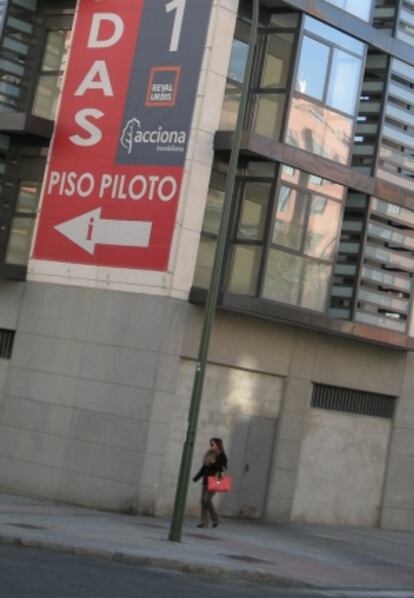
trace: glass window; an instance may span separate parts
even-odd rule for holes
[[[319,263],[305,258],[304,262],[303,283],[303,289],[301,295],[300,305],[305,308],[317,311],[324,311],[328,292],[332,267],[328,265]]]
[[[57,104],[61,87],[62,77],[53,75],[51,76],[43,76],[42,74],[39,78],[32,110],[33,114],[37,116],[50,119],[56,114]]]
[[[352,120],[340,114],[327,109],[301,98],[292,98],[286,140],[288,144],[346,165],[349,159],[352,142]]]
[[[226,91],[221,114],[219,126],[219,130],[226,131],[231,131],[235,129],[236,125],[237,118],[240,100],[240,93],[237,87],[227,84],[226,87]]]
[[[40,182],[35,181],[33,182],[22,182],[20,183],[17,201],[17,208],[16,208],[19,213],[30,214],[35,215],[37,210],[40,192]]]
[[[13,218],[5,260],[9,264],[26,266],[29,256],[29,255],[34,224],[34,218],[15,217]]]
[[[372,267],[365,266],[362,268],[361,277],[371,282],[398,289],[405,292],[411,292],[412,288],[412,283],[411,279],[401,275],[383,270],[376,269]]]
[[[246,173],[249,176],[264,177],[273,178],[275,175],[275,163],[271,162],[267,162],[262,160],[256,160],[252,161],[249,161],[247,166]]]
[[[307,204],[307,195],[291,188],[282,186],[280,189],[276,209],[276,217],[272,241],[276,244],[293,249],[300,250],[305,228],[305,216]]]
[[[341,220],[342,205],[337,202],[333,201],[321,196],[314,195],[311,199],[309,218],[304,250],[306,254],[320,259],[332,261],[334,257],[339,236],[339,227]]]
[[[303,39],[295,87],[297,91],[319,100],[323,100],[330,51],[328,46],[305,36]],[[318,68],[314,67],[318,64]]]
[[[201,237],[198,251],[197,260],[193,283],[194,286],[202,288],[209,288],[211,276],[214,260],[216,245],[216,239],[204,237]]]
[[[270,27],[287,28],[296,28],[298,20],[298,15],[295,13],[273,13],[270,19]]]
[[[68,55],[70,35],[70,31],[66,30],[48,31],[42,64],[32,109],[32,113],[43,118],[54,119],[63,79],[62,75],[66,65]]]
[[[410,272],[414,272],[414,259],[405,256],[409,255],[409,253],[402,254],[388,249],[384,249],[380,246],[375,246],[367,243],[365,247],[365,257],[386,265],[392,267]]]
[[[397,205],[372,197],[371,200],[371,209],[379,214],[387,216],[391,220],[395,220],[400,221],[411,226],[414,226],[414,213],[413,211]]]
[[[237,116],[240,100],[241,87],[243,82],[248,50],[248,44],[240,39],[236,38],[233,41],[229,67],[227,76],[225,96],[223,106],[219,127],[220,130],[234,130],[236,124]]]
[[[279,141],[284,110],[285,98],[284,94],[273,95],[267,94],[257,96],[254,122],[253,129],[255,133]]]
[[[371,12],[373,0],[326,0],[326,1],[351,14],[365,21],[369,21],[370,19]]]
[[[267,37],[267,45],[265,58],[262,73],[261,88],[285,88],[287,84],[292,46],[294,38],[293,34],[283,33],[270,33]]]
[[[228,74],[228,78],[239,83],[243,82],[248,50],[248,44],[238,39],[234,39],[233,41]]]
[[[343,33],[338,30],[323,23],[307,15],[304,20],[304,26],[306,30],[315,34],[332,43],[350,51],[361,56],[363,55],[364,48],[364,44],[351,36]]]
[[[286,165],[283,165],[281,171],[281,179],[286,182],[306,188],[308,190],[323,194],[339,200],[343,199],[345,189],[343,186],[315,175],[302,171]]]
[[[251,182],[247,182],[244,187],[237,237],[240,240],[261,240],[263,239],[267,208],[270,189],[270,185],[265,183]]]
[[[301,278],[302,264],[303,257],[281,251],[271,249],[268,254],[263,293],[263,298],[295,305],[298,303]]]
[[[220,221],[224,198],[224,191],[210,187],[206,206],[203,224],[203,232],[211,234],[218,234]]]
[[[261,252],[261,247],[244,245],[236,245],[234,247],[231,261],[229,279],[227,287],[228,292],[239,294],[255,295],[256,291],[260,264]]]
[[[322,37],[326,42],[316,40],[305,35],[302,44],[297,72],[295,87],[297,92],[311,97],[337,110],[351,115],[355,113],[360,86],[360,76],[362,68],[362,61],[359,56],[363,55],[364,45],[353,38],[338,31],[314,19],[305,17],[305,29]],[[344,50],[335,46],[341,45]]]
[[[202,228],[202,236],[201,236],[193,284],[201,288],[208,288],[210,281],[216,246],[216,239],[219,229],[224,197],[225,174],[221,173],[222,164],[216,161],[211,175],[210,184]]]
[[[369,314],[359,311],[357,311],[355,315],[355,320],[376,326],[384,328],[388,328],[400,332],[404,332],[406,327],[406,320],[402,321],[402,322],[385,317],[379,317],[375,315]]]
[[[334,48],[326,104],[333,108],[349,114],[354,114],[360,86],[360,76],[362,65],[361,60],[350,54]]]
[[[282,165],[279,189],[275,209],[275,220],[271,240],[273,246],[270,250],[266,264],[263,297],[280,302],[287,303],[320,312],[327,308],[327,297],[331,281],[333,262],[336,255],[342,217],[342,203],[344,188],[321,178],[286,165]],[[311,192],[314,187],[321,188],[326,192],[332,191],[331,198]],[[287,181],[296,186],[288,186]]]
[[[66,65],[68,45],[68,40],[69,32],[61,30],[57,31],[51,31],[48,33],[46,46],[42,64],[42,71],[63,71]]]

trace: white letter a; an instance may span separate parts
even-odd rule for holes
[[[93,64],[75,93],[75,96],[82,96],[89,89],[102,89],[105,96],[114,96],[108,72],[105,61],[99,60]],[[95,82],[94,80],[97,75],[98,78]]]

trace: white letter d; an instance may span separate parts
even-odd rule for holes
[[[96,13],[93,15],[87,48],[105,48],[116,44],[122,36],[124,31],[124,25],[123,21],[119,15],[112,13]],[[112,36],[106,39],[98,39],[100,26],[102,21],[109,21],[113,23],[114,29]]]

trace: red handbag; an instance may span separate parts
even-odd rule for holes
[[[207,487],[208,491],[213,492],[227,492],[231,490],[232,478],[227,474],[223,474],[221,477],[217,476],[209,476],[207,479]]]

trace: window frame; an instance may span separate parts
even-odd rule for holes
[[[63,30],[67,30],[71,32],[73,28],[74,13],[71,12],[67,13],[46,15],[43,17],[42,28],[40,35],[40,43],[41,51],[39,51],[34,69],[33,77],[30,86],[28,101],[28,112],[34,116],[38,116],[33,113],[34,103],[39,82],[41,76],[46,73],[52,76],[60,75],[64,76],[64,71],[42,71],[42,65],[47,45],[48,34],[50,31]],[[41,119],[45,117],[37,117]]]
[[[293,84],[293,92],[295,96],[302,97],[311,101],[319,105],[342,115],[355,121],[357,116],[357,109],[364,73],[365,60],[367,49],[365,44],[363,55],[359,55],[314,33],[309,31],[304,28],[304,18],[303,16],[302,32],[297,54],[295,73]],[[327,103],[327,99],[331,77],[335,49],[353,57],[360,61],[361,65],[355,101],[354,111],[349,113],[332,106]],[[299,91],[296,86],[300,59],[305,38],[308,38],[321,44],[327,47],[329,52],[322,95],[322,99],[320,100],[310,95]]]
[[[346,192],[346,187],[341,199],[335,198],[324,193],[320,193],[312,190],[308,190],[305,186],[283,181],[282,176],[283,168],[287,164],[278,163],[278,170],[274,192],[270,202],[271,211],[268,218],[268,227],[265,246],[263,251],[262,260],[262,266],[259,279],[259,283],[258,296],[261,301],[269,302],[288,307],[303,310],[309,313],[315,313],[323,315],[328,315],[332,285],[334,281],[334,274],[335,259],[337,255],[340,242],[340,235],[341,227],[339,226],[335,249],[332,261],[323,260],[319,258],[315,258],[304,253],[304,247],[308,226],[312,194],[319,195],[335,202],[341,205],[340,223],[342,223],[344,215]],[[331,271],[327,287],[326,297],[324,303],[323,310],[320,311],[302,307],[300,303],[302,298],[304,287],[304,277],[301,276],[298,294],[298,304],[291,304],[277,301],[264,296],[266,266],[268,257],[272,249],[284,252],[310,260],[315,263],[323,265],[331,265]],[[296,250],[274,243],[271,232],[276,217],[279,194],[282,186],[289,187],[298,191],[309,195],[305,211],[304,228],[300,249]]]

